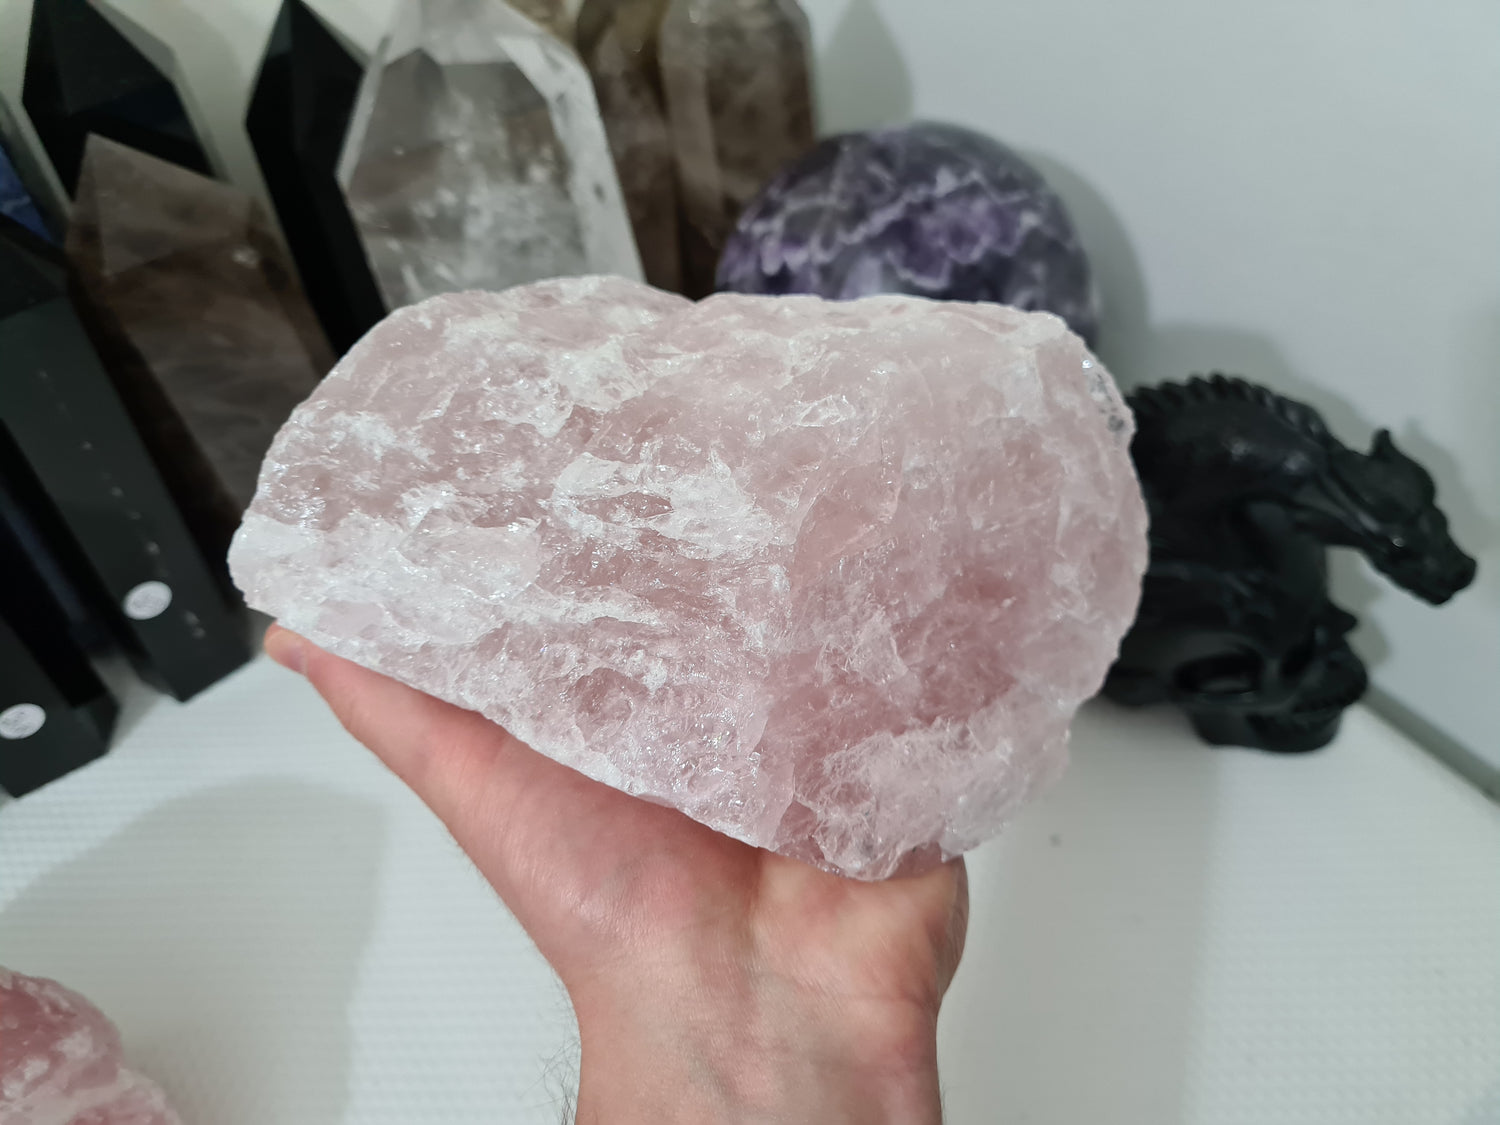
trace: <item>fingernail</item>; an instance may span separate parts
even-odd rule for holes
[[[301,675],[305,672],[306,652],[306,642],[298,635],[278,626],[272,626],[265,637],[264,646],[266,652],[275,662]]]

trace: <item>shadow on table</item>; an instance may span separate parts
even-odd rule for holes
[[[121,1026],[129,1061],[162,1084],[185,1120],[234,1125],[337,1123],[348,1101],[349,1002],[373,918],[375,881],[385,834],[377,807],[303,783],[266,778],[210,790],[168,803],[128,826],[100,846],[39,878],[0,914],[0,961],[19,971],[56,978],[90,998]]]
[[[1042,1123],[1110,1122],[1114,1125],[1157,1125],[1182,1119],[1193,1045],[1197,977],[1222,753],[1197,743],[1178,715],[1163,709],[1131,713],[1096,700],[1075,722],[1073,761],[1067,776],[993,843],[969,857],[973,911],[963,964],[944,1007],[939,1039],[948,1120],[957,1125],[1005,1121]]]

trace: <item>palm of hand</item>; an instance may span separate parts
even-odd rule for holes
[[[313,647],[274,625],[266,643],[273,653],[299,643],[302,669],[352,734],[371,749],[434,809],[564,978],[619,960],[660,954],[665,943],[714,944],[727,954],[757,953],[825,988],[844,986],[937,1004],[961,955],[967,904],[962,864],[953,863],[921,877],[865,884],[840,878],[720,835],[677,812],[626,796],[533,752],[491,722]]]
[[[583,1026],[620,1022],[612,1010],[668,1006],[689,1020],[694,1009],[723,1010],[719,1032],[736,1042],[746,1036],[746,1021],[858,1029],[860,1055],[901,1054],[905,1042],[931,1040],[940,1002],[961,956],[967,916],[967,888],[961,860],[916,877],[861,884],[719,835],[675,811],[627,796],[536,753],[489,721],[330,654],[273,625],[265,644],[272,657],[304,673],[350,732],[373,751],[433,809],[520,921],[567,986]]]

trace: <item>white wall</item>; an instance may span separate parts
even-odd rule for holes
[[[1432,469],[1459,542],[1481,558],[1478,583],[1442,610],[1417,603],[1352,558],[1337,564],[1336,597],[1369,620],[1356,639],[1380,686],[1432,730],[1500,763],[1500,196],[1500,7],[1491,0],[1263,0],[1255,4],[1169,0],[804,0],[818,41],[824,129],[834,131],[916,116],[949,120],[986,130],[1032,157],[1067,200],[1094,261],[1106,303],[1102,356],[1125,384],[1218,369],[1244,374],[1316,404],[1347,443],[1362,445],[1381,424]],[[185,75],[232,177],[256,187],[253,160],[238,124],[262,45],[280,0],[111,0],[183,51]],[[30,0],[0,0],[0,94],[16,106]],[[392,0],[313,0],[356,41],[372,47]]]
[[[1127,385],[1221,368],[1264,382],[1319,406],[1343,440],[1363,449],[1373,428],[1389,426],[1399,445],[1432,468],[1459,543],[1481,559],[1477,585],[1435,610],[1395,589],[1346,551],[1336,562],[1335,597],[1369,620],[1355,639],[1379,686],[1433,729],[1500,763],[1500,126],[1500,7],[1491,0],[1268,0],[1240,4],[1197,0],[805,0],[819,43],[825,131],[863,127],[908,115],[949,120],[987,131],[1031,156],[1068,202],[1098,273],[1106,304],[1100,351]]]

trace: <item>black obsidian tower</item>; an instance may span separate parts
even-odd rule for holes
[[[85,0],[35,0],[23,84],[22,103],[70,196],[76,187],[86,136],[92,132],[203,174],[211,174],[206,154],[189,121],[182,102],[171,80]]]
[[[250,655],[244,622],[227,600],[188,531],[67,298],[65,267],[54,249],[16,224],[0,217],[0,421],[67,537],[66,549],[84,560],[111,633],[134,659],[144,676],[184,700],[241,665]]]
[[[309,299],[336,353],[344,352],[386,313],[336,177],[336,169],[364,68],[301,0],[285,0],[270,37],[247,112],[246,125],[270,194]]]
[[[20,632],[9,618],[0,617],[0,790],[17,798],[104,754],[118,710],[117,703],[95,676],[82,654],[54,646],[36,648],[27,642],[36,638]],[[6,579],[12,576],[7,566]]]
[[[82,587],[57,556],[56,529],[49,526],[49,506],[6,429],[0,425],[0,790],[18,797],[104,754],[119,706],[92,669],[82,643],[94,621]]]

